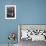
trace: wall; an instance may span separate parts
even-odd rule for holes
[[[17,29],[17,25],[20,24],[46,24],[46,0],[0,0],[0,44],[3,43],[5,44],[6,43],[7,45],[8,41],[7,37],[9,33],[9,32],[13,31],[16,32],[17,35],[18,30]],[[5,5],[7,5],[8,4],[16,4],[16,20],[5,20]],[[17,39],[16,42],[17,44]]]
[[[46,24],[46,0],[17,0],[17,16],[18,20],[17,18],[17,23],[22,24]]]
[[[5,17],[5,5],[12,4],[16,4],[16,0],[12,1],[14,0],[0,0],[0,44],[7,44],[9,42],[8,37],[9,33],[12,32],[16,32],[16,36],[18,31],[17,30],[17,21],[15,20],[6,20]],[[15,42],[17,43],[18,42],[17,39],[18,39],[17,37]]]

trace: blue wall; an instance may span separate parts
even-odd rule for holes
[[[17,25],[20,24],[46,24],[46,0],[0,0],[0,43],[6,43],[7,45],[8,41],[7,37],[10,31],[11,32],[16,32],[17,35],[18,30],[17,29]],[[5,17],[5,5],[7,5],[8,4],[12,4],[12,5],[16,4],[16,20],[6,20]],[[16,42],[17,44],[17,40],[16,38]]]

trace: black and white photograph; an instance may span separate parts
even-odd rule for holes
[[[34,42],[36,44],[40,43],[39,44],[43,42],[46,42],[46,25],[37,25],[25,24],[21,24],[19,25],[18,26],[18,40],[20,44],[20,46],[31,46],[33,44],[34,46]]]
[[[5,19],[16,19],[16,5],[5,5]]]

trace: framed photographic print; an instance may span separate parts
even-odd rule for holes
[[[28,41],[26,40],[37,41],[46,41],[46,25],[44,24],[19,24],[18,27],[18,42],[19,42],[23,43],[21,41],[25,40]]]
[[[5,5],[5,19],[16,19],[16,5]]]

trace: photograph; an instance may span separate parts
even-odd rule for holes
[[[46,41],[46,25],[35,25],[31,24],[33,25],[29,24],[19,24],[18,27],[18,41],[20,42],[20,46],[25,46],[27,44],[30,46],[32,42],[35,42]]]
[[[16,5],[5,5],[5,19],[16,19]]]

